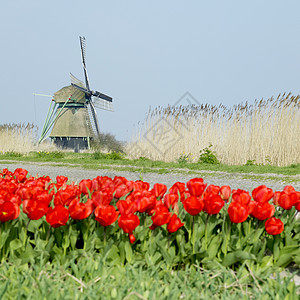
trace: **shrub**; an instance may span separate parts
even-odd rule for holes
[[[117,140],[115,136],[109,133],[100,133],[99,139],[95,140],[91,142],[91,147],[96,151],[118,152],[124,153],[124,147],[123,142]]]
[[[34,156],[37,158],[48,159],[46,160],[59,159],[64,158],[64,156],[65,156],[63,152],[57,151],[50,152],[42,151],[38,151],[40,152],[35,152]]]
[[[200,151],[200,155],[198,161],[198,163],[214,164],[218,164],[220,163],[219,160],[218,160],[215,152],[211,150],[212,144],[209,145],[209,146],[201,150]]]

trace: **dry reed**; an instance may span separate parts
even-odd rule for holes
[[[156,160],[175,161],[184,153],[191,153],[196,161],[199,156],[199,151],[207,147],[211,144],[220,162],[231,165],[241,165],[251,160],[258,164],[267,164],[283,166],[300,163],[300,96],[293,96],[289,94],[284,94],[274,98],[257,100],[251,105],[247,103],[241,104],[228,108],[223,105],[216,106],[208,104],[200,105],[158,107],[149,111],[144,122],[127,147],[126,151],[129,157],[136,158],[141,156]]]
[[[14,123],[10,124],[4,124],[0,125],[0,153],[3,154],[10,152],[20,153],[22,154],[26,154],[32,151],[45,151],[45,150],[49,151],[54,150],[52,151],[58,150],[50,143],[44,143],[40,145],[37,144],[37,128],[34,124],[26,123],[28,124],[22,123],[17,124]]]

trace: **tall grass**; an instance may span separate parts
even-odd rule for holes
[[[9,124],[0,124],[0,154],[12,153],[16,153],[25,154],[33,151],[54,150],[58,150],[53,145],[49,143],[45,143],[37,146],[37,134],[38,128],[33,124],[27,123],[17,123],[19,124],[12,123]]]
[[[159,107],[149,111],[144,122],[127,147],[126,151],[131,158],[146,157],[151,159],[167,161],[175,161],[184,153],[188,153],[195,162],[199,156],[199,151],[212,145],[211,149],[216,153],[219,161],[224,164],[235,165],[246,164],[249,160],[257,164],[268,164],[278,166],[283,166],[300,163],[300,96],[293,96],[289,93],[281,95],[275,98],[256,100],[254,104],[243,103],[228,108],[223,105],[216,106],[208,104],[197,106],[196,105]]]

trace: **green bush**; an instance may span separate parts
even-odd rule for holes
[[[212,149],[211,151],[212,144],[209,145],[209,146],[201,150],[200,151],[200,155],[198,161],[198,163],[215,164],[220,164],[219,160],[217,158],[216,154]]]
[[[117,140],[115,136],[109,133],[100,133],[99,138],[91,142],[91,147],[96,151],[100,151],[102,150],[115,152],[119,152],[123,153],[124,151],[124,146],[122,142]]]
[[[40,158],[48,160],[57,159],[65,158],[63,157],[65,156],[63,152],[57,151],[50,152],[42,151],[38,151],[40,152],[35,152],[34,155],[36,158]]]
[[[104,153],[97,151],[92,154],[92,158],[96,160],[105,159],[117,160],[121,160],[124,159],[124,154],[119,152]]]
[[[1,152],[0,155],[3,156],[14,158],[22,157],[24,155],[22,154],[17,152],[11,151],[7,152]]]
[[[178,163],[180,164],[184,164],[188,163],[189,157],[190,159],[191,154],[185,154],[185,152],[183,152],[177,160]]]

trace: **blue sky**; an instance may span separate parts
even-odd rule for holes
[[[98,90],[113,97],[115,112],[97,110],[101,131],[115,134],[118,139],[127,140],[151,107],[172,105],[188,90],[200,103],[221,104],[229,106],[247,101],[253,103],[255,99],[266,98],[285,92],[300,94],[300,1],[255,0],[249,1],[178,1],[174,0],[154,1],[98,1],[57,0],[51,1],[29,0],[12,0],[1,3],[2,16],[0,20],[1,38],[0,98],[1,100],[0,123],[33,122],[42,127],[50,102],[49,98],[33,97],[33,93],[52,94],[62,87],[70,84],[69,71],[83,80],[79,41],[79,35],[85,35],[87,42],[87,67],[92,89]]]

